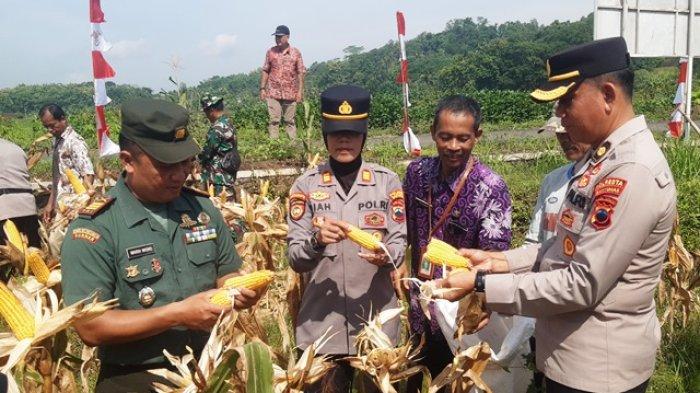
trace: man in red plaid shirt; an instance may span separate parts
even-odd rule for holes
[[[276,45],[267,51],[262,70],[260,86],[260,99],[267,102],[269,117],[268,131],[271,139],[279,139],[279,121],[283,120],[287,134],[292,139],[296,139],[295,115],[297,102],[301,102],[303,98],[303,86],[305,69],[300,51],[289,44],[290,29],[286,26],[280,24],[274,33]]]

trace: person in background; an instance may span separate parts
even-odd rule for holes
[[[73,128],[68,122],[67,116],[61,107],[56,104],[47,104],[40,109],[38,115],[44,127],[53,137],[52,170],[52,186],[48,202],[43,213],[43,221],[50,222],[58,201],[63,195],[75,193],[66,176],[66,169],[72,170],[88,187],[92,186],[94,178],[94,170],[89,155],[89,150],[85,141]]]
[[[223,97],[214,96],[208,93],[201,98],[200,102],[204,113],[211,125],[208,131],[202,152],[198,156],[202,170],[201,175],[205,186],[212,185],[217,195],[226,189],[229,194],[233,194],[236,175],[241,162],[237,147],[237,137],[236,130],[229,118],[224,113],[224,102]]]
[[[29,245],[38,248],[42,246],[39,235],[39,220],[37,214],[36,202],[32,192],[27,164],[27,157],[23,150],[18,146],[0,137],[0,244],[4,244],[6,239],[2,227],[9,218],[16,225],[19,231],[27,236]]]
[[[439,238],[457,248],[467,247],[488,250],[505,250],[510,248],[512,203],[507,186],[501,177],[471,153],[482,135],[480,126],[482,115],[480,105],[473,99],[459,95],[445,97],[437,106],[430,134],[436,145],[438,156],[417,159],[409,164],[403,186],[406,197],[407,230],[411,254],[413,275],[422,280],[442,277],[442,268],[433,266],[423,261],[423,254],[431,237]],[[434,379],[453,359],[453,354],[438,325],[433,304],[430,306],[431,320],[427,320],[420,306],[418,286],[403,283],[410,288],[410,308],[409,312],[410,332],[416,339],[425,334],[426,342],[421,355],[421,363],[427,367]],[[408,393],[420,390],[422,376],[418,375],[408,382]]]
[[[561,119],[554,114],[538,132],[549,131],[555,134],[565,156],[570,163],[555,169],[546,175],[541,185],[528,230],[525,237],[525,243],[542,243],[550,238],[554,237],[559,210],[564,200],[569,181],[573,177],[576,163],[582,159],[590,148],[590,145],[574,141],[561,124]],[[556,103],[554,108],[556,112]]]
[[[273,34],[276,45],[267,51],[261,73],[260,88],[260,99],[267,102],[269,117],[268,130],[270,138],[279,139],[279,129],[280,121],[283,120],[286,131],[290,139],[296,139],[296,125],[295,120],[296,104],[303,100],[304,82],[304,75],[306,71],[300,50],[289,44],[290,31],[287,26],[279,25]]]
[[[329,161],[310,169],[295,181],[290,191],[289,210],[288,258],[290,266],[303,277],[304,290],[296,325],[296,344],[303,350],[314,342],[329,328],[332,335],[320,352],[330,356],[337,366],[320,381],[305,392],[351,392],[353,369],[343,358],[356,354],[355,339],[365,323],[373,316],[385,310],[397,307],[398,301],[392,282],[392,272],[403,262],[406,245],[406,230],[403,193],[398,175],[386,168],[363,160],[361,154],[367,137],[370,93],[358,86],[334,86],[321,93],[322,130],[329,156]],[[389,254],[366,250],[347,239],[348,223],[370,233],[385,244]],[[399,334],[399,320],[397,318],[383,325],[383,331],[395,345]],[[372,383],[362,377],[361,382],[367,392],[377,391]]]

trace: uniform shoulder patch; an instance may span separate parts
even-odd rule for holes
[[[190,193],[200,196],[208,198],[210,197],[209,193],[206,191],[202,190],[192,187],[183,187],[182,189]]]
[[[291,220],[297,221],[302,218],[306,210],[306,204],[307,198],[306,194],[299,192],[294,192],[289,195],[288,209]]]
[[[80,217],[92,219],[96,216],[115,201],[115,197],[104,197],[106,198],[101,198],[94,201],[85,207],[80,209],[78,213]]]
[[[71,238],[75,240],[82,240],[86,241],[91,244],[95,244],[101,237],[99,233],[93,230],[86,228],[74,228],[71,234]]]

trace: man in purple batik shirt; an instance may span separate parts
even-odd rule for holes
[[[470,154],[482,133],[480,128],[481,116],[480,106],[475,100],[462,96],[450,96],[441,101],[436,111],[431,133],[438,151],[438,156],[415,160],[408,167],[403,186],[406,204],[408,241],[411,247],[412,276],[423,279],[442,277],[442,270],[439,266],[429,269],[429,265],[421,264],[422,253],[430,239],[430,233],[457,248],[475,248],[487,250],[509,250],[511,238],[511,199],[506,185],[502,178]],[[426,342],[423,350],[421,363],[429,368],[433,379],[453,358],[452,353],[441,332],[434,314],[434,307],[430,305],[431,321],[427,320],[420,307],[418,286],[411,284],[409,318],[411,334],[416,338],[425,333]],[[420,386],[422,377],[418,376],[409,381],[409,393]],[[445,215],[446,209],[458,189],[451,212]],[[443,225],[439,223],[444,214]]]

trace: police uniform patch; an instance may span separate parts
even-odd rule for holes
[[[84,208],[80,209],[78,213],[80,217],[87,218],[92,218],[102,211],[114,201],[115,199],[111,197],[108,197],[94,201]]]
[[[305,194],[299,192],[290,194],[289,203],[289,213],[292,220],[297,221],[304,215],[306,207],[306,201],[307,199]]]
[[[610,146],[610,142],[605,141],[602,145],[598,147],[593,155],[594,162],[595,161],[596,161],[603,157],[607,152]]]
[[[101,235],[95,231],[85,228],[74,228],[71,235],[73,240],[85,240],[91,244],[95,244],[101,237]]]
[[[330,194],[324,191],[318,190],[313,192],[309,195],[310,199],[318,201],[322,201],[330,198]]]
[[[323,225],[325,218],[322,216],[314,216],[312,220],[312,225],[315,227],[319,228]]]
[[[322,177],[322,183],[324,184],[328,184],[332,183],[332,175],[330,171],[325,171],[327,172],[323,172]]]
[[[616,197],[619,197],[622,193],[626,185],[627,181],[623,179],[619,178],[610,177],[606,177],[595,186],[594,193],[594,197],[597,198],[603,195],[608,195]]]
[[[382,213],[374,212],[370,213],[364,215],[362,221],[365,227],[378,228],[383,228],[386,224],[385,217]]]
[[[574,221],[574,217],[570,209],[566,208],[562,213],[561,216],[560,221],[564,227],[569,228],[573,227],[572,226]]]
[[[391,200],[400,199],[404,199],[404,194],[402,189],[398,189],[391,192],[390,192],[389,196]]]
[[[585,188],[590,182],[590,175],[586,171],[579,179],[577,185],[580,188]]]
[[[563,244],[563,251],[566,256],[570,257],[574,255],[576,249],[575,244],[571,238],[567,235],[564,239]]]
[[[611,219],[613,212],[613,208],[600,205],[596,205],[591,214],[590,222],[593,227],[597,230],[601,230],[609,227],[611,223]]]
[[[372,172],[366,169],[362,171],[362,181],[365,182],[371,182],[372,180]]]

